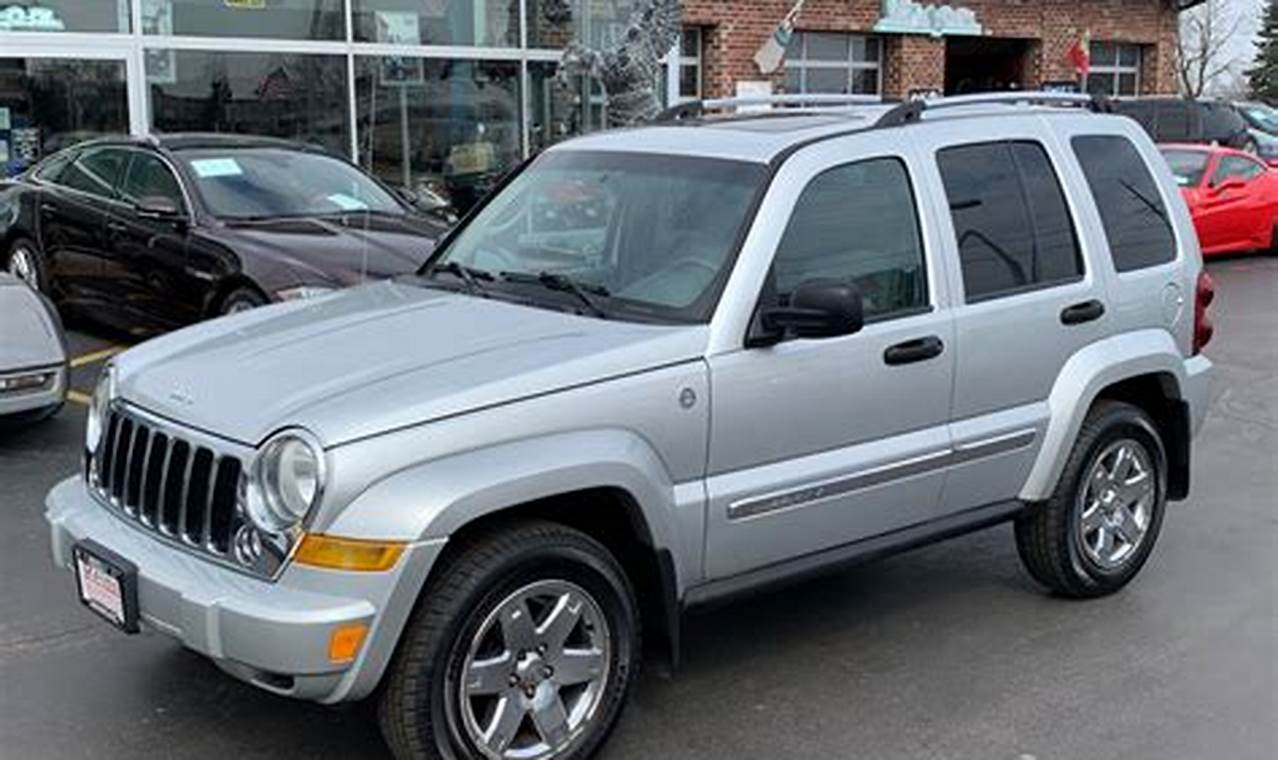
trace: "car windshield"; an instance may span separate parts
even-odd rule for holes
[[[1272,134],[1278,135],[1278,110],[1262,104],[1249,104],[1242,107],[1243,111],[1256,127]]]
[[[1163,150],[1162,152],[1169,165],[1178,184],[1183,187],[1195,187],[1200,184],[1207,165],[1208,155],[1206,151],[1184,150]]]
[[[768,176],[764,164],[685,156],[564,150],[544,154],[499,192],[430,264],[437,273],[447,263],[492,275],[495,284],[522,283],[522,291],[534,282],[558,291],[581,290],[591,295],[591,311],[607,316],[681,322],[706,322],[726,278],[755,197]]]
[[[352,165],[327,155],[286,148],[266,147],[244,147],[223,149],[188,149],[177,153],[209,211],[216,217],[227,219],[264,219],[327,215],[349,212],[373,212],[403,214],[405,209],[388,191]]]

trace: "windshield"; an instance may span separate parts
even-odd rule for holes
[[[324,215],[367,211],[404,214],[404,208],[388,191],[350,164],[326,155],[285,148],[263,147],[224,149],[191,149],[177,153],[205,204],[214,216],[226,219],[262,219]]]
[[[1262,104],[1247,104],[1242,107],[1243,112],[1255,127],[1278,136],[1278,110]]]
[[[1164,150],[1163,154],[1167,161],[1178,184],[1183,187],[1196,187],[1201,183],[1208,159],[1208,153],[1204,151],[1188,150]]]
[[[544,154],[493,198],[455,238],[432,265],[450,262],[494,275],[500,281],[528,282],[531,277],[562,276],[597,296],[596,305],[610,316],[640,316],[677,321],[707,321],[725,281],[756,193],[762,188],[768,171],[762,164],[694,157],[581,151],[558,151]]]

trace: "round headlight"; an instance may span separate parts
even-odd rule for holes
[[[86,419],[85,440],[86,451],[96,452],[104,430],[108,407],[114,395],[114,369],[113,365],[107,365],[101,373],[90,400]]]
[[[325,469],[322,449],[312,436],[301,431],[287,431],[268,441],[259,454],[254,465],[246,500],[248,516],[256,526],[264,531],[274,533],[290,529],[298,525],[318,500],[324,488]]]

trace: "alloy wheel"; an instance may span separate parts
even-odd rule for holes
[[[34,290],[40,291],[39,272],[34,252],[24,245],[19,245],[11,252],[8,264],[8,270],[10,274],[21,280]]]
[[[470,740],[488,758],[535,760],[554,757],[569,747],[596,715],[609,681],[612,644],[608,624],[599,603],[581,587],[563,580],[543,580],[521,587],[502,600],[477,628],[462,666],[456,695],[464,729]]]
[[[1139,548],[1149,528],[1156,496],[1156,475],[1151,456],[1146,447],[1131,438],[1112,442],[1095,458],[1079,497],[1078,532],[1084,555],[1103,570],[1113,570],[1122,566]]]

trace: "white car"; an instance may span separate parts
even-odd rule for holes
[[[51,304],[20,280],[5,273],[0,273],[0,419],[17,418],[30,421],[40,420],[53,415],[61,408],[66,398],[68,365],[65,340],[61,322]]]

